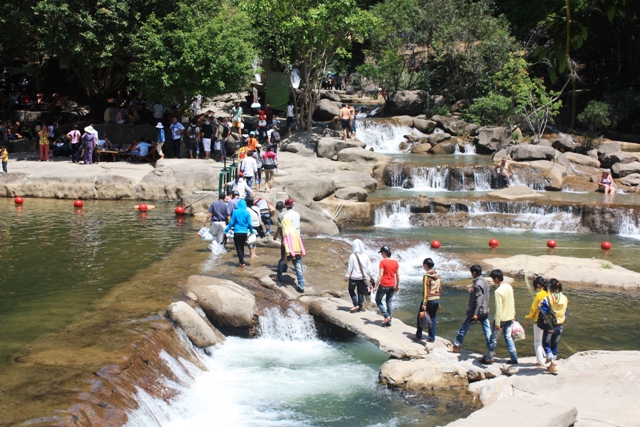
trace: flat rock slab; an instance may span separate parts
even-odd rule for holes
[[[309,311],[312,315],[317,316],[333,324],[343,328],[375,344],[382,351],[398,359],[427,357],[428,351],[424,345],[412,341],[410,337],[415,333],[415,327],[411,327],[405,324],[398,319],[393,319],[392,326],[386,327],[381,326],[383,318],[379,315],[371,311],[355,313],[348,312],[353,306],[346,301],[336,298],[317,298],[309,303]]]
[[[506,258],[495,258],[482,260],[493,269],[499,269],[508,274],[517,274],[522,270],[529,273],[543,274],[546,278],[555,278],[563,282],[591,284],[598,286],[629,290],[640,290],[640,273],[631,271],[605,260],[589,258],[580,258],[549,255],[537,256],[518,255]]]
[[[511,186],[511,187],[499,190],[492,191],[488,193],[488,196],[496,197],[508,200],[528,199],[540,197],[544,197],[538,193],[528,187],[524,186]]]

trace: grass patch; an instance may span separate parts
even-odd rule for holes
[[[613,269],[613,268],[612,264],[606,262],[602,262],[601,264],[601,268],[604,269]]]

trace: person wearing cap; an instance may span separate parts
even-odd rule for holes
[[[238,204],[238,203],[241,199],[240,198],[240,194],[238,190],[232,190],[231,194],[231,198],[228,202],[232,213],[236,208]]]
[[[94,128],[91,126],[87,126],[89,127],[84,128],[84,133],[81,138],[84,151],[84,164],[93,164],[93,151],[98,141]]]
[[[163,124],[159,121],[156,126],[158,130],[157,141],[156,150],[160,157],[160,159],[164,159],[164,155],[162,151],[162,147],[166,141],[166,138]]]
[[[303,252],[288,252],[285,242],[285,236],[286,226],[283,230],[283,222],[291,223],[292,229],[299,239],[300,235],[300,215],[293,208],[294,202],[291,198],[287,198],[284,203],[280,202],[276,203],[276,209],[280,211],[277,221],[278,228],[272,239],[277,240],[281,235],[281,257],[278,263],[277,270],[277,280],[282,282],[282,274],[285,270],[287,263],[287,259],[291,259],[295,266],[299,289],[304,293],[304,278],[302,260]],[[302,244],[300,239],[300,246]]]
[[[399,286],[400,280],[398,272],[399,264],[395,259],[391,259],[391,250],[389,246],[383,245],[379,252],[382,256],[379,266],[379,272],[375,288],[376,295],[375,300],[380,311],[384,318],[382,322],[382,326],[391,326],[393,310],[392,301],[394,294],[399,292]],[[386,308],[382,303],[382,297],[385,297]]]

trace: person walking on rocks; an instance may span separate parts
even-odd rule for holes
[[[277,172],[277,159],[276,155],[274,151],[273,145],[269,145],[266,152],[262,155],[262,163],[265,176],[265,192],[270,192],[273,187],[273,177],[275,172]]]
[[[548,373],[557,374],[558,343],[563,331],[568,303],[568,300],[562,292],[562,284],[556,279],[549,280],[549,295],[540,303],[540,316],[547,316],[547,320],[554,315],[556,320],[555,327],[545,329],[543,335],[543,346],[548,360],[550,364],[547,369]]]
[[[251,217],[244,199],[240,199],[235,210],[233,212],[229,224],[224,231],[226,235],[233,227],[234,231],[234,243],[240,267],[244,269],[245,263],[244,259],[245,253],[245,247],[248,234],[253,232]]]
[[[498,165],[494,169],[498,175],[498,188],[500,189],[509,188],[509,179],[513,172],[511,165],[507,163],[506,157],[504,157]]]
[[[490,273],[493,283],[499,286],[494,292],[496,312],[495,312],[488,357],[484,358],[481,363],[486,364],[490,364],[494,362],[495,350],[497,346],[497,336],[501,330],[510,356],[509,364],[518,364],[517,352],[515,346],[512,336],[512,330],[513,322],[516,318],[514,294],[512,286],[504,281],[502,270],[495,269]]]
[[[421,341],[423,330],[420,320],[420,316],[427,314],[431,320],[431,327],[428,332],[427,342],[434,342],[436,335],[436,316],[440,306],[441,283],[441,277],[434,268],[435,264],[431,258],[426,258],[423,262],[423,268],[425,271],[423,278],[423,296],[417,319],[417,328],[415,336],[415,341]]]
[[[536,356],[536,362],[534,366],[540,367],[545,365],[545,352],[542,343],[544,330],[537,326],[537,321],[540,314],[539,307],[541,303],[549,294],[547,289],[548,285],[547,284],[542,276],[538,276],[534,279],[533,283],[536,293],[529,312],[525,317],[525,326],[529,327],[531,319],[533,322],[533,339],[534,349]]]
[[[164,159],[164,153],[163,155],[162,147],[166,141],[166,138],[163,124],[159,121],[156,126],[158,130],[157,139],[156,150],[160,157],[160,159]]]
[[[351,113],[348,107],[343,103],[339,112],[339,117],[341,125],[343,132],[343,136],[342,141],[346,141],[349,135],[351,128]]]
[[[399,292],[400,277],[398,272],[399,268],[399,264],[396,260],[391,258],[391,250],[389,246],[383,245],[379,252],[383,258],[380,262],[379,267],[379,272],[375,289],[376,294],[375,301],[380,311],[384,318],[382,322],[382,326],[391,326],[393,310],[392,301],[394,294]],[[385,297],[386,309],[382,302],[382,297]]]
[[[214,237],[217,243],[221,246],[224,242],[224,231],[227,224],[230,220],[231,215],[233,211],[232,207],[227,203],[224,191],[218,194],[218,200],[210,205],[205,222],[205,226],[210,219],[211,221],[211,233]]]
[[[243,110],[241,106],[239,100],[231,110],[231,114],[230,117],[232,121],[232,128],[237,128],[238,134],[239,139],[242,140],[242,130],[243,126],[242,122],[245,120],[242,118]]]
[[[280,213],[277,220],[278,229],[273,238],[275,241],[281,236],[281,258],[278,263],[277,270],[277,280],[282,282],[282,274],[285,270],[287,265],[287,259],[292,260],[296,271],[299,291],[304,293],[305,282],[304,277],[304,269],[302,261],[302,257],[306,255],[300,235],[300,215],[293,208],[294,202],[291,198],[287,198],[281,208],[285,208]],[[277,210],[280,202],[276,206]]]
[[[180,158],[181,145],[181,141],[182,135],[185,129],[183,125],[178,121],[178,117],[174,116],[171,123],[170,128],[172,136],[172,145],[173,153],[175,158]]]
[[[350,256],[344,280],[348,282],[348,291],[351,297],[353,305],[349,312],[353,313],[363,311],[364,297],[367,290],[367,279],[373,279],[375,274],[372,268],[370,259],[364,251],[364,247],[363,242],[359,239],[355,239],[352,244],[352,249],[353,253]]]
[[[489,315],[489,286],[486,280],[482,275],[482,267],[478,265],[473,265],[470,270],[473,279],[473,283],[469,290],[469,300],[466,307],[466,318],[459,329],[452,345],[448,346],[450,350],[456,353],[460,353],[462,344],[468,331],[473,323],[479,322],[481,324],[485,338],[487,347],[487,357],[491,341],[491,329],[488,317]]]
[[[352,105],[349,105],[348,107],[350,114],[350,138],[353,140],[357,139],[356,138],[356,119],[357,113],[355,109]]]

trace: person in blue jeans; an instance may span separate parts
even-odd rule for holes
[[[383,259],[380,261],[378,277],[374,291],[376,292],[375,301],[384,319],[380,325],[384,327],[391,326],[393,311],[392,301],[394,294],[399,292],[400,288],[399,286],[400,280],[398,271],[399,269],[399,264],[396,260],[391,258],[391,250],[388,245],[383,245],[379,252]],[[385,304],[382,303],[383,296],[385,299]]]
[[[499,286],[494,293],[496,307],[493,325],[493,331],[489,348],[489,355],[481,363],[490,364],[494,362],[493,358],[497,344],[497,337],[501,330],[510,355],[510,359],[507,363],[514,364],[518,364],[518,358],[515,345],[511,335],[513,323],[516,317],[513,289],[510,284],[503,282],[504,278],[501,270],[494,270],[489,274],[494,284]]]
[[[423,329],[421,325],[420,318],[421,313],[427,312],[431,320],[431,327],[428,332],[427,342],[435,342],[437,320],[436,317],[440,304],[441,284],[441,280],[440,276],[434,268],[435,264],[431,258],[426,258],[423,262],[423,267],[425,271],[423,278],[423,296],[417,319],[417,329],[413,339],[417,341],[422,340]]]
[[[485,338],[487,347],[487,352],[485,358],[490,358],[489,350],[491,342],[491,326],[488,318],[489,314],[489,286],[486,280],[482,275],[482,267],[478,265],[473,265],[470,269],[473,280],[473,284],[469,291],[469,300],[466,309],[466,318],[459,329],[452,345],[448,346],[451,351],[458,353],[461,351],[461,346],[468,331],[473,323],[479,322],[481,324]]]

